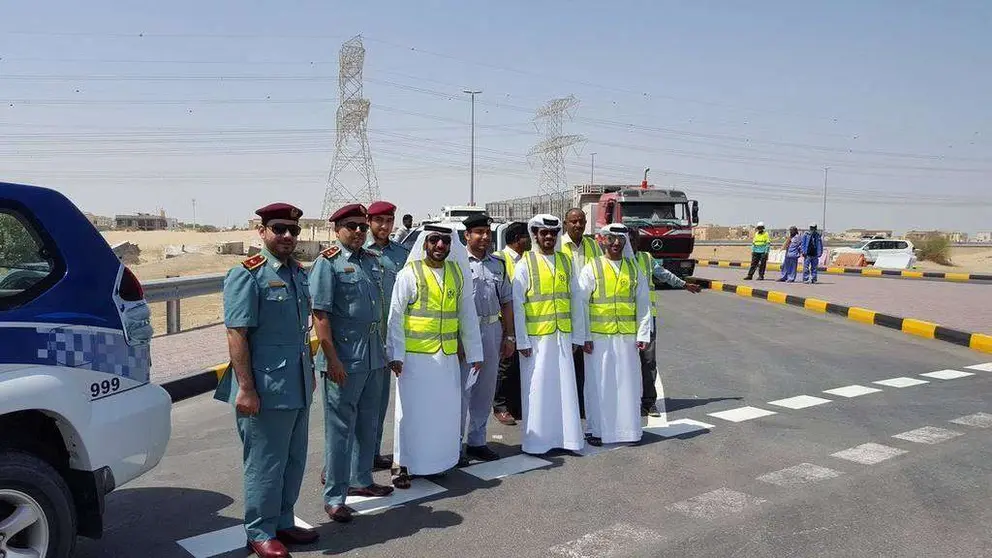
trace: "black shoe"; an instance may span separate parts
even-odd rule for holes
[[[462,468],[467,467],[471,465],[471,460],[465,455],[461,455],[458,462],[456,466],[459,468]]]
[[[495,461],[500,459],[500,456],[484,444],[483,446],[467,446],[465,453],[470,456],[475,457],[483,461]]]
[[[652,417],[661,417],[661,414],[657,407],[657,406],[654,405],[647,409],[647,414]]]
[[[392,459],[380,455],[374,456],[373,466],[373,470],[386,470],[391,468],[392,464]]]
[[[599,447],[603,445],[602,439],[598,437],[590,436],[586,439],[586,440],[589,445]]]

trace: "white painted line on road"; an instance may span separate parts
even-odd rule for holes
[[[922,376],[936,379],[947,380],[976,375],[974,373],[958,371],[950,369],[920,374]]]
[[[777,471],[763,475],[756,479],[760,481],[781,486],[790,486],[810,483],[837,477],[844,473],[835,470],[809,463],[802,463],[802,464]]]
[[[755,407],[749,406],[707,414],[710,416],[733,422],[740,422],[766,416],[777,414],[776,412]]]
[[[898,377],[894,378],[872,382],[875,384],[898,388],[903,388],[928,383],[930,382],[927,381],[906,377]]]
[[[247,539],[244,525],[239,523],[238,525],[180,540],[176,542],[195,558],[207,558],[241,549],[246,549]],[[313,527],[300,519],[295,517],[296,526],[310,529]]]
[[[571,558],[618,558],[632,555],[636,551],[646,550],[662,541],[664,537],[658,532],[624,523],[619,523],[614,526],[584,535],[577,539],[550,548],[550,555]]]
[[[604,444],[600,446],[592,446],[587,441],[582,449],[574,452],[583,457],[588,457],[630,446],[632,444],[625,442],[609,444]]]
[[[928,426],[892,436],[895,438],[917,443],[930,444],[936,444],[961,435],[962,433],[934,427]]]
[[[651,420],[648,421],[648,425],[643,431],[667,438],[675,437],[691,433],[714,429],[714,425],[690,419],[680,419],[670,422],[664,421],[659,419],[662,424],[657,424],[653,425]]]
[[[837,452],[830,456],[867,465],[871,465],[876,464],[896,456],[908,453],[907,451],[874,443],[868,443]]]
[[[534,456],[523,454],[519,454],[513,456],[490,462],[482,463],[459,469],[464,472],[486,481],[500,478],[524,472],[546,466],[551,465],[552,463]]]
[[[434,483],[422,478],[413,478],[410,489],[396,489],[389,496],[381,497],[371,497],[351,496],[346,498],[346,504],[360,514],[365,514],[401,505],[416,500],[429,497],[448,490]]]
[[[824,390],[824,393],[851,398],[872,393],[881,392],[881,389],[862,386],[856,384],[828,390]]]
[[[721,488],[665,507],[670,511],[676,511],[698,519],[707,519],[722,515],[739,513],[749,508],[754,507],[766,502],[766,500],[725,488]]]
[[[992,414],[989,414],[982,412],[962,417],[949,421],[949,422],[957,424],[979,428],[988,428],[992,427]]]
[[[802,409],[831,402],[831,400],[807,395],[801,395],[793,397],[769,402],[768,405],[774,405],[791,409]]]
[[[968,369],[988,372],[992,372],[992,362],[987,363],[969,366],[965,367]]]

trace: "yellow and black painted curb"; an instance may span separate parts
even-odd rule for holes
[[[966,332],[945,327],[934,323],[916,319],[893,316],[862,308],[844,306],[817,299],[800,297],[782,292],[765,290],[730,284],[720,281],[693,277],[688,279],[704,288],[732,293],[739,296],[762,299],[775,303],[800,307],[814,312],[838,315],[863,324],[876,325],[898,330],[911,335],[948,342],[982,352],[992,353],[992,335]]]
[[[915,279],[932,279],[955,282],[987,282],[992,284],[992,275],[982,274],[955,273],[881,269],[870,267],[825,267],[819,266],[818,271],[823,273],[845,275],[856,275],[868,277],[885,277]],[[698,260],[696,264],[701,266],[748,269],[751,262],[710,260]],[[778,263],[767,263],[766,271],[780,271],[782,265]],[[798,269],[798,273],[802,274],[802,265]]]
[[[198,373],[171,381],[165,382],[162,386],[169,394],[173,403],[187,399],[215,390],[229,363],[224,362],[205,369]],[[311,354],[315,354],[318,346],[317,337],[311,337],[310,342]]]

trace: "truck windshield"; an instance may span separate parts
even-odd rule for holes
[[[681,203],[635,202],[623,202],[621,209],[624,223],[656,223],[689,225],[689,210],[687,204]]]

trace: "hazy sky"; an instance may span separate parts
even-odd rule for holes
[[[638,184],[647,166],[651,183],[682,188],[699,201],[702,222],[728,224],[762,221],[774,228],[820,220],[824,167],[829,166],[827,227],[938,228],[972,231],[992,229],[992,3],[987,0],[832,2],[613,1],[392,2],[179,0],[156,2],[6,2],[0,26],[0,179],[56,187],[86,210],[101,214],[164,210],[171,216],[191,221],[195,197],[197,221],[220,225],[243,224],[257,207],[278,199],[300,205],[308,217],[319,216],[334,144],[340,43],[361,32],[366,50],[364,94],[372,103],[368,137],[382,195],[419,218],[443,205],[468,202],[470,102],[463,88],[482,89],[476,103],[476,202],[538,193],[539,167],[530,165],[526,152],[542,138],[533,124],[534,110],[550,99],[574,94],[580,102],[563,132],[587,138],[568,158],[569,184],[589,181],[591,152],[595,152],[595,182]]]

